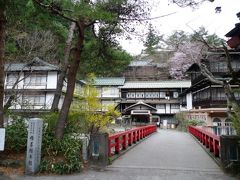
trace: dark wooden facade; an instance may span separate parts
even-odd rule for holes
[[[188,70],[189,75],[190,73],[192,85],[184,94],[191,92],[193,100],[193,107],[197,108],[201,107],[202,108],[222,108],[226,107],[227,99],[223,88],[221,85],[217,85],[213,83],[209,80],[205,76],[201,74],[198,64],[193,64]],[[228,69],[226,57],[224,52],[209,52],[207,58],[201,61],[205,64],[216,79],[228,81],[232,79]],[[240,78],[240,51],[230,51],[231,62],[233,69],[236,73],[239,73]],[[240,97],[239,86],[232,82],[232,88],[236,90],[234,93],[235,96],[239,101]],[[181,103],[183,104],[185,103],[184,99],[184,95],[181,95]]]

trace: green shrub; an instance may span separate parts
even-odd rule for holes
[[[177,127],[177,131],[178,130],[186,132],[189,125],[190,126],[201,126],[205,124],[205,122],[201,120],[198,120],[193,119],[189,120],[179,121],[179,123]]]
[[[193,119],[189,120],[187,120],[187,124],[185,125],[190,126],[200,126],[205,124],[205,122],[201,120]]]
[[[78,138],[73,135],[77,133],[77,129],[73,126],[78,122],[73,120],[77,117],[74,114],[74,118],[70,117],[68,122],[66,126],[66,130],[63,139],[59,140],[54,137],[54,133],[57,117],[58,117],[56,113],[51,113],[45,117],[45,125],[43,134],[42,155],[43,155],[40,167],[40,171],[43,172],[47,172],[59,174],[67,174],[75,172],[79,172],[82,166],[81,153],[81,142]]]
[[[60,174],[67,174],[80,171],[82,165],[81,156],[81,145],[80,141],[76,138],[66,134],[62,140],[58,140],[51,134],[45,135],[47,134],[44,135],[43,144],[43,156],[40,168],[40,171],[45,172],[50,172]]]
[[[15,152],[20,152],[25,150],[27,146],[27,126],[23,119],[18,117],[19,118],[14,118],[14,119],[10,125],[7,125],[6,130],[6,150],[12,151]]]

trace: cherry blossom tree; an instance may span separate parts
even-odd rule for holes
[[[186,77],[185,73],[188,68],[193,64],[197,64],[199,68],[199,72],[204,76],[211,82],[215,84],[220,85],[223,87],[227,100],[227,112],[228,116],[232,121],[237,134],[240,134],[240,105],[238,101],[235,96],[236,89],[232,89],[231,84],[237,85],[239,92],[240,83],[238,70],[232,68],[232,59],[228,49],[223,43],[222,47],[217,49],[219,51],[225,52],[224,56],[228,71],[227,72],[229,76],[224,78],[216,78],[211,72],[208,66],[201,60],[206,59],[206,55],[210,47],[206,45],[206,42],[189,42],[184,44],[180,45],[178,49],[170,60],[170,72],[171,76],[177,79],[185,79]],[[211,50],[217,50],[216,49]]]
[[[188,68],[194,63],[200,64],[200,60],[201,60],[203,55],[207,52],[207,47],[204,43],[196,42],[187,42],[183,44],[180,44],[177,50],[174,54],[172,58],[170,60],[170,69],[169,69],[171,77],[172,77],[179,80],[188,78],[187,77],[187,75],[185,73]]]

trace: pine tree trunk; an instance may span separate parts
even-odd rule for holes
[[[55,112],[58,111],[58,107],[62,92],[62,89],[64,84],[64,80],[66,76],[67,71],[69,62],[69,58],[71,49],[71,45],[73,37],[74,31],[76,25],[73,21],[69,29],[68,36],[65,46],[64,59],[63,65],[61,69],[61,71],[58,78],[57,87],[54,97],[51,109],[51,111]]]
[[[4,99],[4,66],[4,56],[5,42],[4,44],[5,39],[5,35],[6,21],[4,5],[1,7],[0,8],[0,128],[4,126],[4,109],[3,105]]]
[[[76,49],[74,57],[71,63],[70,62],[70,67],[68,71],[67,80],[67,88],[64,100],[59,116],[56,127],[55,134],[56,138],[61,140],[64,134],[64,131],[67,120],[70,107],[73,99],[73,95],[75,86],[77,72],[80,64],[81,57],[84,39],[84,30],[85,26],[83,22],[79,22],[78,25],[78,40]]]

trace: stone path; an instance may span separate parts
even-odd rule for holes
[[[67,179],[72,180],[79,180],[77,179],[86,180],[159,180],[160,179],[167,180],[230,180],[235,178],[225,174],[209,156],[189,134],[175,131],[173,130],[159,130],[159,131],[146,140],[142,142],[115,161],[103,171],[89,171],[74,175],[66,176],[58,176],[46,177],[48,176],[34,177],[27,176],[23,177],[16,177],[13,179],[22,180],[33,180],[63,180]]]

